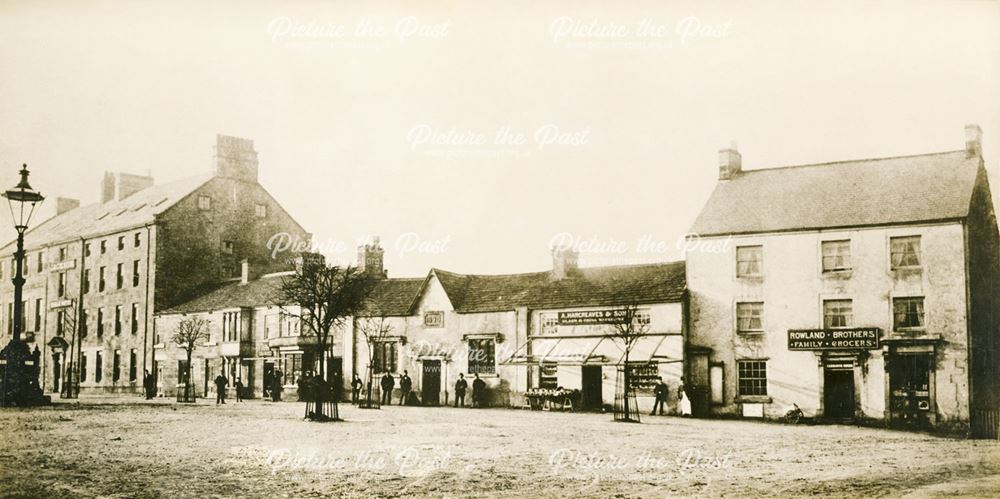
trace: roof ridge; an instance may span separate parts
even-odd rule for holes
[[[609,265],[586,267],[578,267],[578,270],[584,271],[589,270],[610,269],[629,268],[648,267],[684,264],[686,260],[671,260],[673,261],[637,263],[633,264]],[[452,276],[461,277],[518,277],[539,275],[551,273],[551,270],[515,273],[499,274],[467,274],[454,272],[436,268],[430,269],[435,272],[443,272]]]
[[[746,170],[742,170],[740,175],[749,173],[764,172],[789,169],[828,166],[850,163],[859,163],[888,160],[908,158],[932,156],[960,153],[964,153],[964,150],[953,150],[940,152],[915,154],[882,157],[864,158],[816,163],[811,163],[759,168]]]

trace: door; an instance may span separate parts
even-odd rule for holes
[[[602,387],[603,383],[602,366],[582,366],[581,371],[582,384],[581,397],[581,405],[583,410],[600,410],[602,406]]]
[[[435,406],[440,405],[441,379],[441,360],[422,360],[421,391],[422,399],[424,405]]]
[[[836,418],[840,419],[853,418],[855,414],[854,389],[854,374],[852,370],[826,370],[824,382],[824,415],[829,418]]]
[[[340,357],[329,357],[327,361],[326,371],[327,381],[331,384],[335,399],[339,401],[343,399],[343,389],[344,385],[343,372],[343,359]]]
[[[61,367],[61,355],[58,353],[52,353],[53,363],[53,382],[52,391],[56,393],[60,392],[60,381]]]
[[[263,365],[263,377],[262,396],[267,397],[271,396],[271,387],[273,386],[274,378],[274,362],[265,362]]]

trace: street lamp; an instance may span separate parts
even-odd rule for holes
[[[25,259],[24,244],[24,234],[38,204],[44,200],[43,196],[32,188],[28,182],[29,172],[25,164],[20,171],[21,179],[17,185],[1,194],[7,199],[17,236],[14,277],[12,281],[14,285],[13,322],[13,337],[0,353],[0,407],[38,405],[47,402],[38,384],[40,354],[37,349],[33,355],[21,337],[22,327],[22,294],[24,281],[22,267]]]

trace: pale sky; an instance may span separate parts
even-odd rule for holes
[[[681,257],[677,246],[717,181],[717,150],[736,140],[746,169],[962,149],[965,123],[978,123],[984,130],[984,150],[995,193],[1000,191],[1000,7],[996,1],[856,2],[638,2],[625,7],[611,2],[355,2],[53,2],[34,0],[0,3],[0,184],[13,186],[20,163],[29,163],[33,185],[52,200],[58,195],[95,203],[104,170],[152,174],[159,183],[210,171],[216,132],[255,140],[262,183],[334,259],[353,260],[359,237],[381,235],[391,276],[423,276],[431,266],[472,274],[548,270],[552,241],[564,232],[583,244],[582,265],[674,260]],[[0,223],[10,233],[7,209]]]

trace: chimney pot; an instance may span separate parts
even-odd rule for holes
[[[969,158],[978,157],[982,157],[982,131],[979,125],[975,124],[969,124],[965,126],[965,142],[966,156]]]
[[[247,284],[249,280],[249,264],[247,259],[243,259],[241,262],[241,284]]]
[[[741,155],[738,150],[735,140],[728,148],[719,150],[719,180],[728,180],[734,178],[742,172],[742,168]]]

